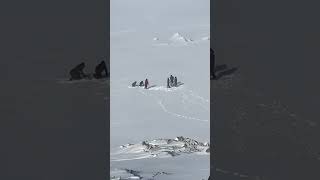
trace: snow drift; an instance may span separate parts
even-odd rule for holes
[[[119,161],[139,159],[148,158],[165,158],[179,156],[184,154],[188,154],[195,153],[199,155],[202,154],[210,154],[209,143],[207,142],[199,142],[195,140],[181,136],[174,139],[157,139],[149,141],[143,141],[137,144],[128,144],[120,146],[117,152],[111,154],[111,161]]]

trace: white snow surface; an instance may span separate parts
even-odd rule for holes
[[[210,170],[209,153],[204,152],[208,149],[206,142],[210,142],[210,96],[209,53],[210,41],[201,38],[210,36],[209,0],[166,0],[158,1],[136,0],[111,0],[111,37],[110,41],[111,55],[110,101],[111,151],[111,179],[132,179],[136,178],[145,179],[187,180],[200,179],[208,179]],[[166,144],[168,139],[173,139],[181,136],[204,144],[195,152],[184,153],[183,143],[175,140],[171,145]],[[180,86],[168,89],[166,85],[167,79],[171,74],[179,79]],[[135,81],[138,83],[148,78],[150,85],[149,90],[141,87],[131,87],[131,83]],[[157,151],[148,151],[142,141],[148,144],[157,143]],[[171,156],[172,152],[179,153],[179,156]],[[153,37],[157,37],[156,42]]]

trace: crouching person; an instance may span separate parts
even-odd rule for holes
[[[96,66],[94,76],[96,79],[100,79],[104,77],[103,76],[102,73],[105,72],[105,77],[109,77],[109,73],[105,63],[103,60],[101,63]]]
[[[70,76],[71,76],[70,80],[79,80],[84,78],[87,77],[84,73],[83,71],[85,67],[85,63],[83,62],[82,62],[70,71]]]

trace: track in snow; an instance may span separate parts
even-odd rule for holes
[[[145,96],[151,97],[151,98],[155,99],[155,101],[159,106],[162,110],[164,112],[172,116],[174,116],[180,118],[189,120],[193,120],[203,122],[209,122],[209,120],[196,117],[189,116],[172,111],[167,107],[165,103],[164,104],[165,99],[157,97],[158,94],[154,94],[147,91],[161,91],[167,93],[177,93],[177,95],[181,100],[181,106],[182,104],[184,108],[187,105],[196,105],[197,107],[201,107],[204,111],[209,111],[210,109],[209,105],[210,101],[192,91],[193,90],[186,90],[184,86],[169,88],[163,86],[159,86],[153,87],[149,89],[145,89],[141,87],[130,87],[129,85],[129,89],[130,88],[138,89],[138,93],[139,92]],[[190,103],[186,103],[187,100]]]

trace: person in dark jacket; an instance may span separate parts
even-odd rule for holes
[[[144,86],[144,82],[142,80],[139,84],[139,86]]]
[[[177,87],[178,82],[177,81],[177,77],[175,77],[174,80],[174,86]]]
[[[210,74],[214,80],[215,78],[216,80],[216,76],[214,71],[215,65],[215,56],[214,51],[211,47],[210,50]]]
[[[146,89],[147,89],[149,84],[148,79],[146,79],[144,84],[145,88]]]
[[[170,88],[170,81],[168,77],[167,80],[167,88]]]
[[[102,73],[105,72],[105,76],[108,77],[109,77],[109,73],[105,63],[105,61],[102,61],[96,66],[94,76],[96,79],[104,78],[103,77]]]
[[[132,83],[132,87],[135,87],[137,85],[137,81],[135,81]]]
[[[85,67],[85,63],[83,62],[79,64],[74,68],[70,71],[70,76],[71,76],[70,80],[79,80],[84,78],[87,77],[83,71]]]
[[[170,82],[171,86],[172,86],[174,82],[174,78],[171,74],[170,77]]]

